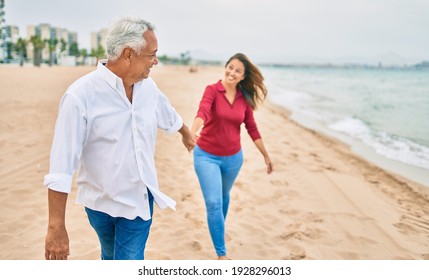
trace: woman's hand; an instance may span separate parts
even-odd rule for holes
[[[274,169],[273,168],[273,164],[270,159],[269,157],[265,157],[265,161],[267,168],[267,174],[268,174],[272,173]]]

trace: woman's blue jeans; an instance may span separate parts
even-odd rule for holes
[[[113,217],[105,213],[85,208],[90,223],[98,236],[101,247],[101,260],[143,260],[145,247],[149,234],[152,219],[146,221],[139,217],[136,217],[133,221],[122,217]],[[149,192],[149,202],[151,217],[153,213],[153,195]]]
[[[210,233],[214,247],[218,256],[226,256],[225,235],[225,221],[228,210],[230,198],[230,192],[241,167],[243,162],[243,155],[241,150],[236,154],[229,156],[217,156],[206,152],[196,145],[193,152],[194,158],[194,167],[198,178],[205,202],[207,213],[207,220]]]

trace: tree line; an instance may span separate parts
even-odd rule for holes
[[[27,40],[19,37],[16,43],[9,42],[6,44],[7,52],[6,62],[9,62],[13,60],[15,54],[21,66],[25,63],[24,62],[29,60],[31,55],[34,66],[39,66],[43,63],[46,63],[50,66],[58,63],[57,58],[58,57],[57,50],[61,54],[65,54],[69,56],[82,57],[84,58],[90,56],[99,59],[106,57],[104,48],[100,46],[96,49],[92,49],[90,53],[85,49],[79,49],[78,43],[74,42],[69,45],[67,43],[63,38],[59,40],[55,38],[47,39],[42,39],[39,35],[32,36]],[[49,53],[49,58],[43,62],[42,54],[44,49],[47,49]],[[30,43],[33,48],[32,54],[27,53],[28,47]]]

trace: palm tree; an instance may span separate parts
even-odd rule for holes
[[[101,46],[97,46],[99,47],[96,49],[92,49],[91,51],[91,55],[92,57],[96,57],[97,59],[97,64],[99,60],[104,58],[106,57],[106,53],[105,49]]]
[[[84,57],[87,57],[88,55],[88,51],[85,49],[81,49],[80,51],[80,55]]]
[[[45,43],[40,37],[40,36],[35,35],[30,38],[30,42],[32,43],[33,47],[33,62],[34,66],[40,66],[42,61],[42,51],[44,47]]]
[[[85,64],[86,62],[87,56],[88,58],[88,53],[87,49],[83,49],[85,48],[81,49],[80,50],[80,58],[81,64]]]
[[[17,42],[15,45],[15,49],[19,57],[20,61],[20,66],[23,66],[24,61],[24,57],[26,57],[26,52],[27,42],[26,40],[22,38],[18,38]]]
[[[8,64],[13,58],[12,54],[13,52],[14,44],[12,42],[8,41],[3,44],[7,47],[5,48],[6,50],[6,61],[8,61]]]
[[[62,37],[60,41],[61,42],[59,42],[61,46],[60,48],[60,52],[62,53],[67,50],[67,43]]]
[[[56,49],[58,42],[58,40],[54,38],[50,38],[52,39],[46,39],[45,42],[46,43],[48,44],[49,56],[49,66],[52,66],[54,58],[54,54],[56,53]]]
[[[79,52],[78,43],[74,42],[69,46],[69,55],[77,57],[80,55]]]

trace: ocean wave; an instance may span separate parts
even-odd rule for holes
[[[427,169],[429,170],[429,148],[414,142],[408,139],[394,135],[391,135],[385,132],[374,131],[366,124],[362,120],[352,117],[347,117],[327,126],[333,130],[344,134],[355,139],[359,140],[376,151],[379,154],[391,159],[399,161],[408,164]]]

